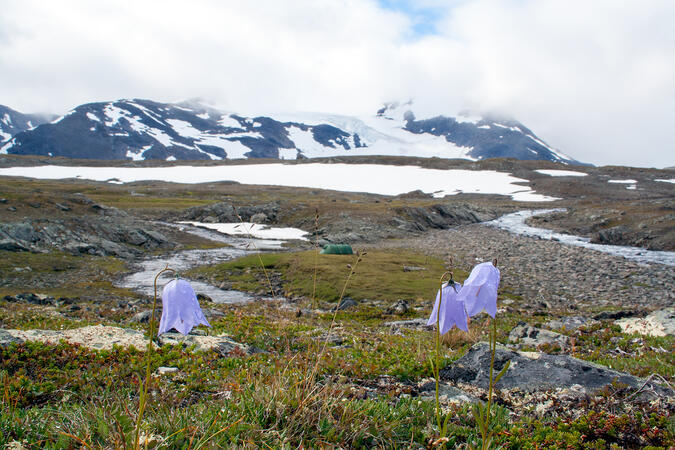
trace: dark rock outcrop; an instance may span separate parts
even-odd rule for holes
[[[180,220],[210,223],[237,223],[241,220],[246,222],[267,223],[274,223],[280,210],[280,204],[277,202],[272,202],[267,204],[236,207],[227,202],[220,202],[211,205],[188,208],[179,216]],[[169,219],[174,220],[175,216]]]
[[[645,384],[645,380],[595,364],[565,355],[552,355],[541,353],[518,352],[498,347],[495,356],[495,373],[499,372],[509,360],[511,365],[496,385],[497,388],[509,389],[518,388],[524,391],[536,391],[571,387],[575,385],[579,385],[590,391],[599,389],[614,383],[619,383],[638,390]],[[450,365],[441,370],[441,379],[458,383],[466,383],[485,389],[489,388],[489,371],[491,356],[488,343],[478,343],[471,348],[467,354]],[[675,394],[653,382],[652,388],[654,392],[670,395]]]
[[[0,249],[11,251],[28,251],[39,252],[57,249],[75,255],[86,254],[102,256],[110,255],[126,258],[141,254],[146,250],[152,250],[160,248],[173,248],[174,244],[162,233],[153,229],[152,225],[124,216],[88,216],[66,219],[27,219],[23,221],[0,224]]]

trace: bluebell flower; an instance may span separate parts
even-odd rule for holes
[[[162,294],[162,303],[163,307],[162,314],[158,331],[158,335],[167,332],[173,328],[185,335],[189,333],[194,327],[200,324],[210,326],[203,313],[199,305],[195,292],[190,283],[182,279],[174,279],[165,285]]]
[[[436,325],[439,318],[439,330],[441,335],[446,333],[454,326],[464,331],[468,331],[468,317],[463,302],[458,299],[458,292],[461,292],[462,287],[460,283],[452,282],[448,282],[437,294],[435,304],[427,325]],[[439,302],[440,304],[440,312],[439,309]]]
[[[464,303],[468,317],[472,317],[483,311],[487,312],[491,317],[495,317],[497,310],[497,295],[500,279],[500,274],[499,269],[490,262],[485,262],[475,266],[466,280],[456,299]]]

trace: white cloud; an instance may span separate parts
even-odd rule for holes
[[[452,113],[465,107],[500,111],[516,117],[550,143],[581,160],[599,163],[665,166],[675,164],[668,126],[675,120],[675,71],[675,3],[669,0],[618,1],[540,0],[425,0],[421,4],[439,14],[433,28],[438,34],[410,37],[418,17],[407,17],[403,11],[389,11],[373,0],[218,1],[214,0],[168,1],[4,0],[0,24],[0,103],[25,111],[62,111],[85,102],[130,97],[172,101],[201,96],[243,113],[282,110],[310,110],[357,114],[373,112],[383,100],[415,98],[417,109],[427,113]]]

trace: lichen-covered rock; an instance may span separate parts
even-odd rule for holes
[[[148,340],[142,331],[111,326],[96,325],[67,330],[0,330],[0,346],[6,346],[15,343],[19,344],[28,341],[39,341],[47,343],[56,344],[62,340],[96,350],[111,350],[115,345],[123,347],[133,346],[138,350],[143,351],[147,349]],[[199,351],[213,350],[224,356],[234,353],[245,354],[251,354],[259,351],[250,346],[236,342],[226,335],[214,335],[210,336],[193,334],[183,335],[173,332],[169,332],[159,336],[158,340],[161,345],[179,345]]]
[[[509,335],[509,340],[523,346],[531,346],[538,347],[541,345],[557,345],[561,347],[567,347],[569,344],[569,337],[563,335],[552,331],[540,329],[529,325],[523,322],[519,322],[512,330]]]
[[[595,320],[588,318],[580,316],[566,316],[559,319],[556,319],[549,322],[546,325],[552,329],[556,329],[575,330],[583,326],[587,326],[592,325],[598,323]]]
[[[618,320],[615,323],[621,327],[624,332],[629,333],[637,333],[652,336],[658,336],[675,335],[675,306],[661,310],[655,311],[643,318],[626,318]]]
[[[595,364],[565,355],[554,355],[532,352],[517,352],[498,346],[495,356],[495,373],[499,372],[509,360],[511,365],[496,385],[497,388],[509,389],[518,388],[523,391],[537,391],[569,388],[578,385],[589,391],[597,390],[616,382],[637,389],[645,385],[645,380]],[[488,343],[478,343],[473,346],[466,355],[441,370],[440,375],[442,380],[468,384],[484,389],[489,388],[489,371],[491,356]],[[674,392],[650,381],[651,387],[649,391],[672,396]]]

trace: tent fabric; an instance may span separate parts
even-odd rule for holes
[[[328,244],[322,249],[321,254],[329,254],[350,255],[354,253],[351,246],[347,244]]]

